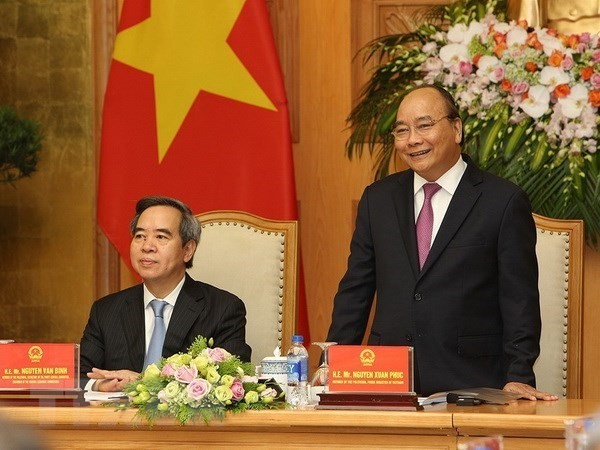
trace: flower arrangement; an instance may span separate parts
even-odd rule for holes
[[[128,385],[125,392],[129,400],[121,408],[138,407],[138,415],[145,417],[151,424],[157,418],[167,416],[175,417],[182,425],[197,418],[201,418],[207,423],[213,419],[222,419],[227,411],[238,412],[250,409],[255,410],[284,407],[283,393],[273,385],[258,383],[258,379],[253,376],[253,369],[250,363],[241,362],[239,358],[218,347],[212,348],[213,342],[199,335],[186,353],[179,353],[163,360],[158,364],[149,365],[138,380]]]
[[[432,11],[428,20],[413,33],[384,37],[368,45],[367,59],[379,56],[381,63],[363,92],[363,98],[348,118],[353,130],[347,145],[348,155],[361,154],[364,141],[369,141],[371,152],[378,150],[377,177],[387,175],[395,151],[393,141],[389,136],[401,96],[412,87],[421,84],[438,84],[453,94],[461,111],[465,135],[463,149],[481,167],[511,180],[522,187],[530,197],[534,212],[556,218],[585,220],[588,243],[597,246],[600,232],[600,166],[598,160],[600,89],[600,36],[588,33],[564,35],[547,28],[531,28],[523,21],[506,21],[504,1],[492,0],[483,3],[473,0],[462,0]]]

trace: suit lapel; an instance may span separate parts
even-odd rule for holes
[[[481,194],[480,189],[477,187],[483,180],[481,172],[471,161],[469,158],[465,158],[468,164],[465,172],[454,194],[435,239],[425,264],[421,272],[421,277],[439,257],[447,246],[470,212]]]
[[[163,347],[163,356],[169,356],[180,351],[187,335],[199,316],[207,306],[204,300],[204,293],[200,284],[196,283],[186,274],[186,279],[176,302],[167,330]]]
[[[405,175],[399,178],[400,189],[393,190],[394,204],[401,234],[414,276],[417,278],[419,273],[418,255],[415,226],[414,205],[413,172],[408,170]]]
[[[141,371],[143,364],[145,353],[145,319],[143,303],[143,285],[140,284],[125,298],[123,304],[124,312],[121,316],[122,325],[126,340],[126,348],[128,349],[131,361],[137,371]]]

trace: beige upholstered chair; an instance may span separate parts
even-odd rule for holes
[[[296,312],[297,266],[297,222],[268,220],[251,214],[237,211],[213,211],[197,215],[202,227],[200,242],[194,260],[193,267],[188,271],[192,277],[234,293],[244,301],[247,311],[246,340],[252,348],[252,363],[257,366],[265,356],[272,356],[274,350],[278,345],[285,352],[295,329]]]
[[[538,388],[566,398],[581,398],[582,392],[581,376],[582,372],[582,290],[584,231],[582,220],[564,220],[552,219],[534,214],[537,231],[537,240],[536,251],[538,259],[540,300],[542,320],[541,353],[534,367]]]

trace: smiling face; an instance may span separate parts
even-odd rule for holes
[[[137,223],[130,246],[130,256],[133,268],[143,279],[145,284],[152,293],[159,298],[163,298],[172,291],[185,274],[185,263],[191,259],[197,244],[192,240],[183,245],[179,230],[182,217],[181,211],[169,206],[152,206],[142,212]]]
[[[406,95],[399,107],[396,117],[396,127],[402,127],[409,132],[405,139],[395,139],[395,148],[400,156],[410,168],[428,181],[435,181],[453,166],[457,162],[461,152],[460,144],[462,129],[460,118],[445,118],[449,113],[448,108],[445,101],[439,92],[433,88],[423,88],[414,91]]]

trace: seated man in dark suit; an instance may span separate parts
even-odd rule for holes
[[[235,295],[191,278],[185,271],[191,266],[201,231],[200,225],[188,206],[178,200],[165,197],[145,197],[138,201],[135,216],[130,225],[132,236],[130,255],[132,266],[142,278],[143,283],[107,296],[94,302],[81,341],[80,354],[82,379],[87,383],[86,388],[102,391],[121,391],[127,383],[134,381],[146,366],[160,359],[160,349],[151,361],[149,347],[153,339],[163,341],[162,356],[167,357],[186,350],[198,335],[214,339],[214,346],[223,348],[245,361],[250,361],[251,349],[245,341],[246,310],[242,301]],[[158,329],[166,330],[161,333],[154,333],[156,319]],[[161,313],[155,313],[154,308],[160,304]]]

